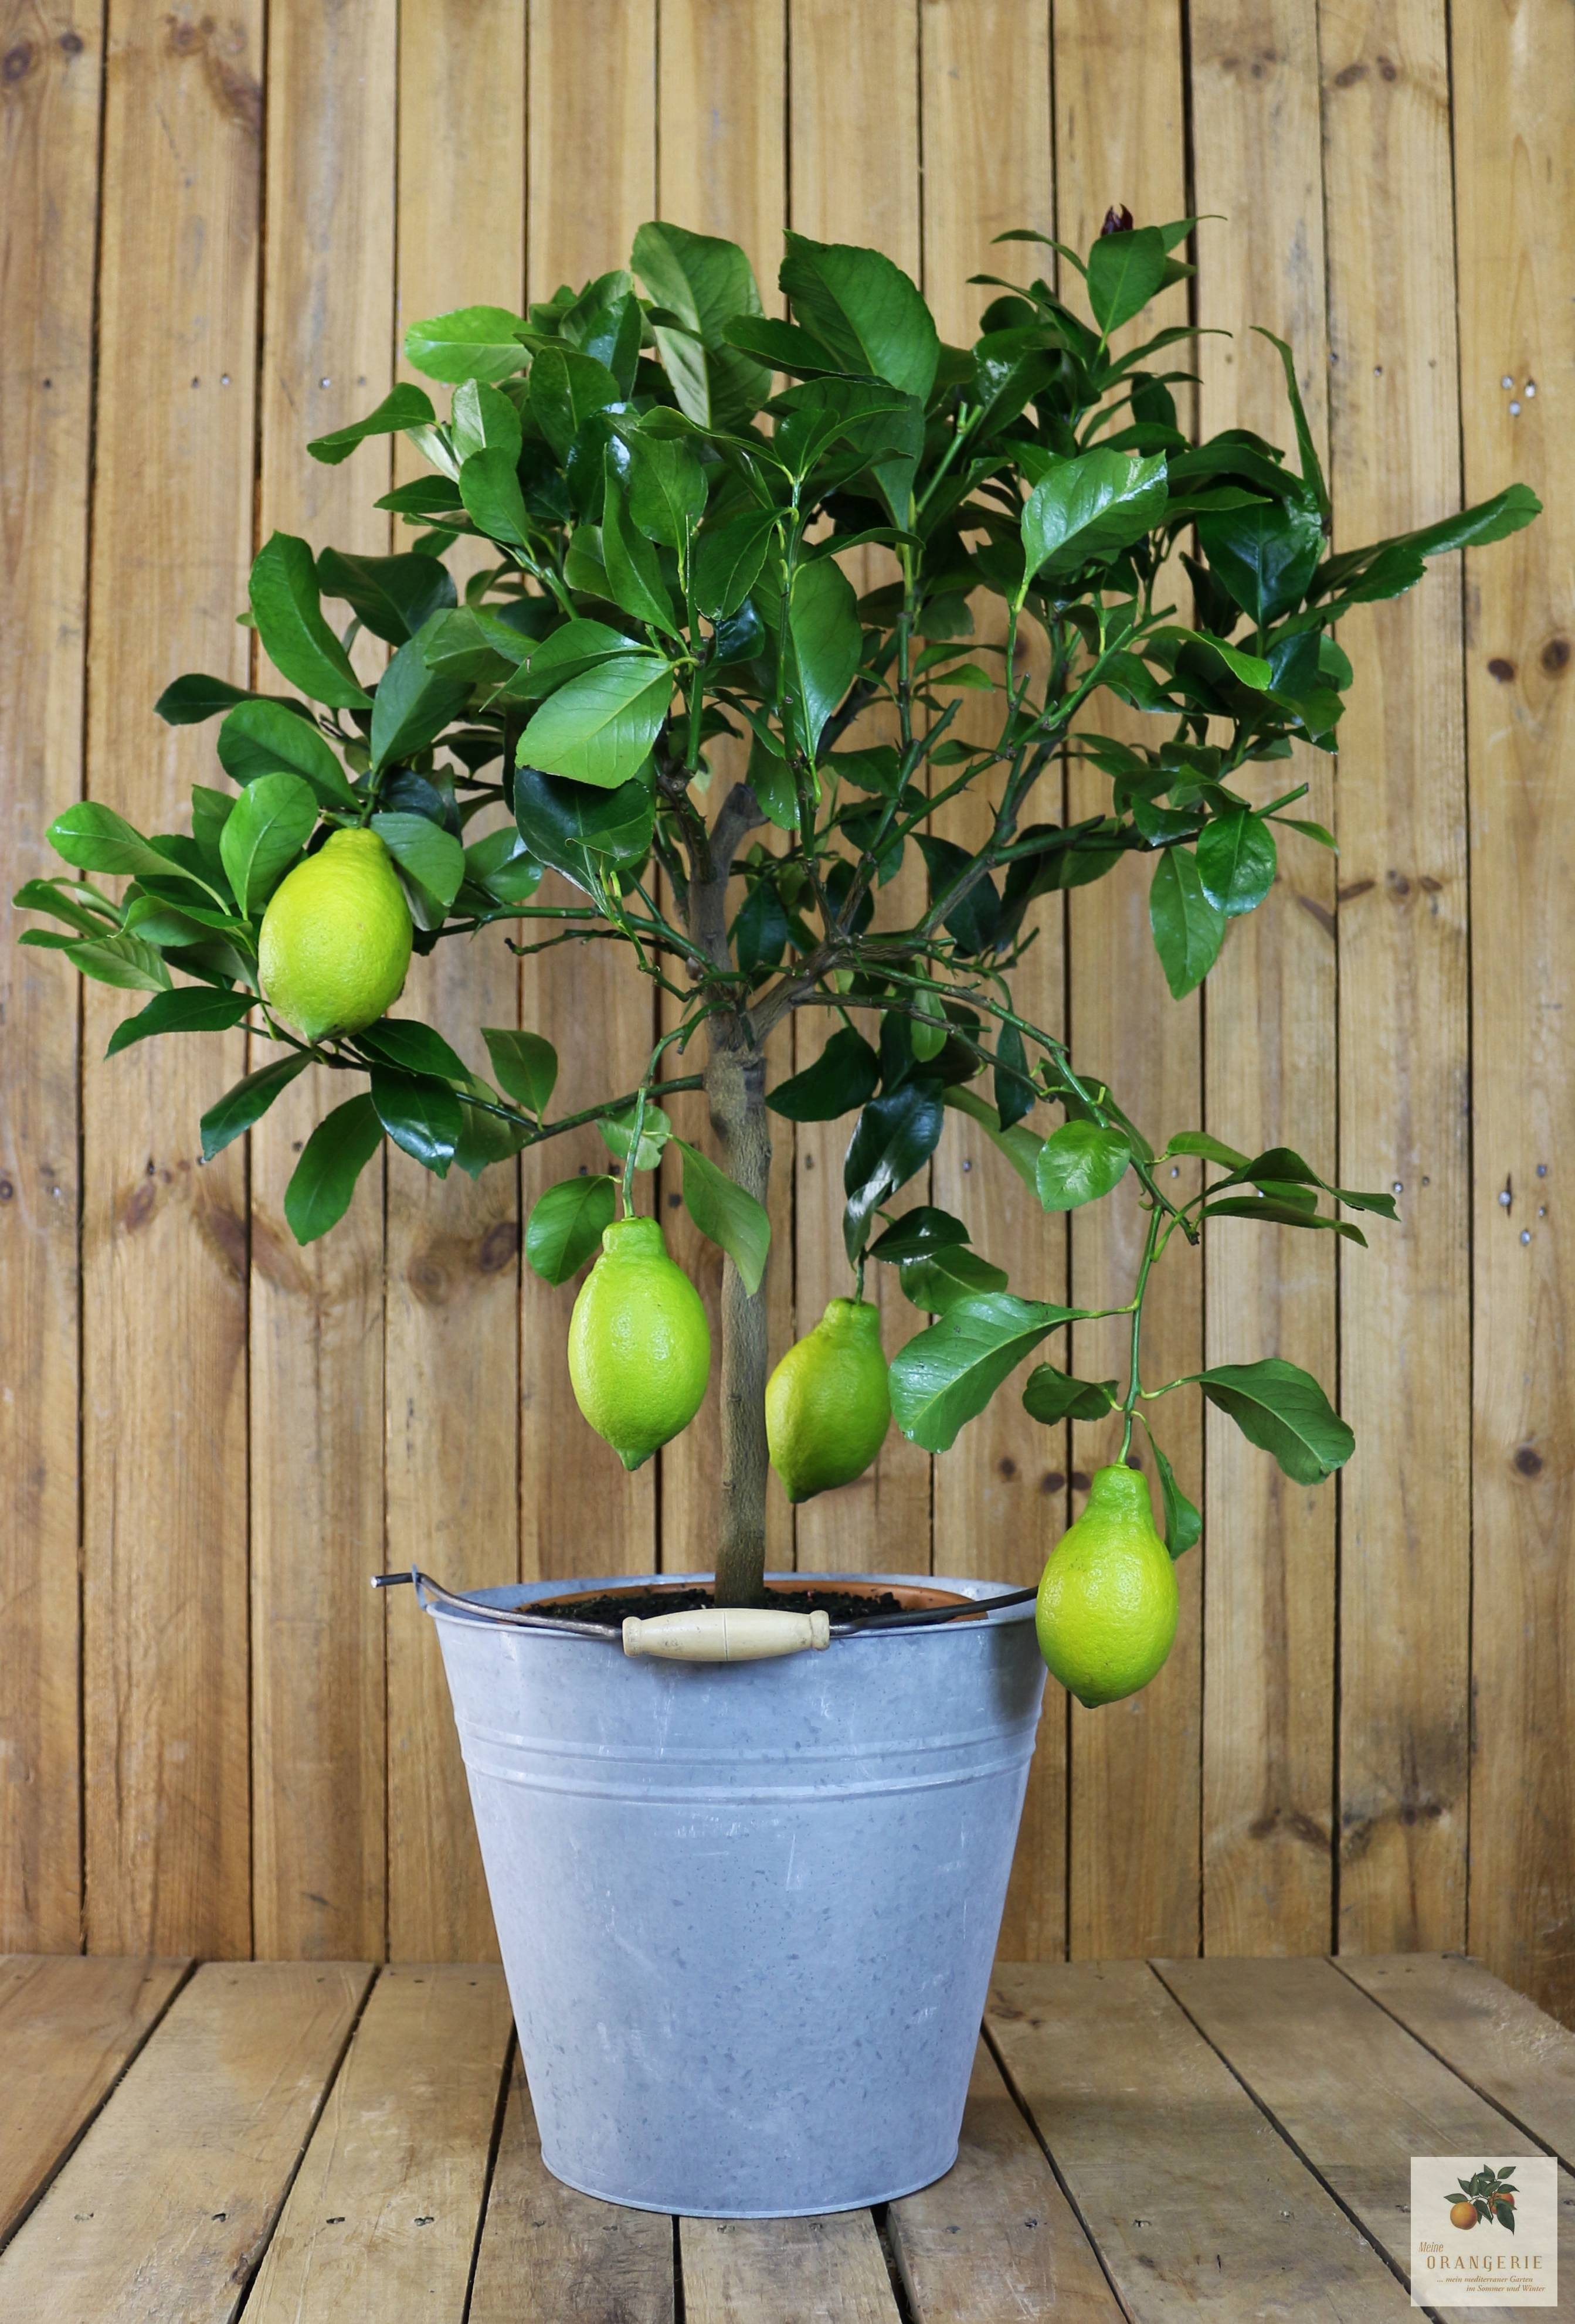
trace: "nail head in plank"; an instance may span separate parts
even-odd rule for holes
[[[1024,2099],[1135,2324],[1189,2316],[1204,2307],[1221,2316],[1293,2315],[1332,2324],[1402,2324],[1413,2315],[1406,2291],[1292,2153],[1144,1963],[1032,1965],[998,1969],[987,2021],[1010,2079]]]
[[[155,2023],[187,1969],[185,1961],[17,1955],[0,1959],[0,2083],[7,2096],[0,2116],[0,2242],[9,2236]]]
[[[459,2319],[463,2312],[512,2019],[502,1970],[494,1965],[389,1967],[378,1978],[265,2255],[246,2318],[249,2324],[362,2324],[366,2318]]]
[[[997,2324],[997,2319],[1054,2314],[1058,2324],[1119,2324],[1121,2313],[1089,2242],[982,2040],[976,2056],[956,2165],[933,2185],[890,2205],[887,2227],[916,2324]]]
[[[45,2324],[232,2324],[373,1972],[360,1964],[215,1963],[201,1968],[172,2006],[97,2122],[0,2260],[0,2315]]]
[[[516,2053],[478,2253],[468,2324],[559,2324],[570,2316],[579,2324],[674,2324],[673,2228],[667,2216],[616,2207],[577,2192],[552,2177],[543,2164],[530,2095]]]
[[[874,2220],[867,2210],[791,2218],[730,2220],[683,2218],[680,2236],[687,2324],[898,2324],[899,2314]]]
[[[1400,2268],[1409,2269],[1411,2165],[1413,2156],[1476,2153],[1483,2158],[1524,2152],[1527,2135],[1481,2098],[1323,1959],[1162,1960],[1154,1968],[1196,2023],[1319,2175]],[[1575,2182],[1561,2172],[1560,2207],[1568,2234],[1575,2225]],[[1557,2314],[1575,2316],[1575,2288],[1566,2283]]]
[[[1443,2059],[1465,2080],[1575,2169],[1575,2034],[1469,1957],[1455,1954],[1341,1958],[1335,1966]]]

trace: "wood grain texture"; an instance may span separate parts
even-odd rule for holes
[[[551,0],[531,10],[527,280],[532,299],[547,299],[562,281],[579,285],[627,262],[635,229],[656,214],[655,0]],[[525,1577],[645,1572],[656,1563],[656,1475],[653,1464],[630,1475],[580,1417],[569,1381],[565,1341],[577,1285],[549,1287],[526,1268],[523,1277],[521,1363],[523,1571]],[[617,945],[588,942],[523,964],[523,1022],[555,1043],[563,1065],[554,1106],[568,1112],[637,1086],[657,1033],[653,992]],[[607,1149],[594,1130],[558,1139],[522,1161],[525,1204],[566,1176],[608,1167]],[[570,892],[555,877],[538,899]],[[641,1181],[643,1207],[653,1206],[653,1181]]]
[[[0,1958],[0,2076],[8,2095],[0,2123],[0,2242],[5,2241],[154,2025],[186,1972],[186,1962],[15,1955]]]
[[[1339,733],[1339,1183],[1399,1190],[1400,1230],[1373,1221],[1368,1250],[1340,1248],[1341,1401],[1357,1428],[1358,1453],[1341,1478],[1339,1948],[1358,1952],[1459,1945],[1465,1932],[1470,1534],[1468,927],[1460,576],[1451,558],[1405,597],[1354,613],[1339,634],[1360,675]],[[1320,11],[1330,329],[1330,482],[1338,549],[1436,521],[1459,505],[1453,219],[1446,16],[1432,0],[1325,0]]]
[[[1295,1486],[1213,1410],[1206,1424],[1208,1519],[1205,1663],[1222,1681],[1206,1686],[1203,1750],[1203,1945],[1208,1951],[1320,1951],[1328,1946],[1331,1916],[1335,1492]],[[1205,434],[1235,425],[1291,441],[1280,359],[1248,327],[1261,324],[1291,343],[1315,442],[1325,444],[1327,358],[1316,17],[1299,0],[1208,0],[1190,16],[1195,210],[1223,215],[1198,226],[1197,319],[1236,336],[1199,341],[1200,422]],[[1286,833],[1278,881],[1261,909],[1234,927],[1205,993],[1206,1128],[1230,1144],[1254,1152],[1283,1142],[1328,1176],[1336,1160],[1336,970],[1331,859],[1311,841]],[[1336,1373],[1334,1239],[1226,1221],[1206,1232],[1206,1351],[1209,1364],[1280,1354],[1331,1384]],[[1303,748],[1290,761],[1249,771],[1246,795],[1265,801],[1305,779],[1311,791],[1298,811],[1331,825],[1333,790],[1328,761]]]
[[[1482,2095],[1575,2170],[1575,2035],[1487,1970],[1479,1961],[1459,1955],[1345,1956],[1337,1966],[1348,1977]]]
[[[557,2324],[569,2315],[590,2324],[672,2324],[675,2314],[672,2222],[665,2217],[602,2203],[566,2187],[545,2170],[525,2079],[516,2054],[478,2250],[467,2324]]]
[[[680,2242],[687,2324],[730,2324],[747,2318],[750,2324],[898,2324],[898,2312],[873,2218],[866,2210],[774,2220],[682,2219]]]
[[[519,1572],[517,1314],[520,1233],[517,1172],[497,1165],[474,1183],[458,1170],[440,1182],[402,1155],[388,1158],[386,1439],[387,1563],[424,1565],[454,1589],[511,1581]],[[461,304],[494,300],[517,311],[523,294],[526,46],[521,14],[473,0],[445,0],[402,14],[400,33],[398,293],[401,327]],[[403,1604],[391,1610],[387,1634],[389,1877],[388,1951],[394,1960],[496,1960],[496,1948],[449,1698],[432,1626]],[[486,1064],[478,1027],[518,1023],[518,966],[496,929],[475,939],[452,939],[412,968],[402,1010],[437,1026],[477,1071]]]
[[[1157,1971],[1202,2031],[1311,2166],[1404,2275],[1411,2268],[1411,2157],[1472,2153],[1502,2156],[1524,2148],[1524,2134],[1420,2044],[1326,1960],[1160,1961]],[[1561,2172],[1560,2209],[1565,2238],[1575,2221],[1575,2181]],[[1566,2284],[1559,2312],[1575,2315],[1575,2300]]]
[[[920,136],[921,14],[916,0],[900,0],[885,9],[847,8],[838,0],[790,0],[790,224],[811,238],[876,247],[922,284],[923,265]],[[928,1572],[931,1567],[931,1462],[893,1428],[876,1462],[848,1487],[801,1506],[796,1521],[797,1562],[803,1570]],[[801,1335],[818,1324],[831,1296],[850,1296],[853,1286],[842,1241],[843,1163],[853,1124],[845,1120],[800,1126],[795,1141],[795,1330]],[[865,1296],[881,1307],[883,1343],[889,1357],[913,1333],[918,1318],[885,1266],[869,1269]],[[908,925],[924,896],[920,867],[912,862],[876,899],[876,927]],[[801,1010],[793,1026],[793,1067],[801,1071],[819,1055],[838,1019],[820,1008]],[[887,551],[855,551],[846,568],[860,593],[884,584],[897,571]],[[894,717],[869,712],[848,731],[848,747],[896,737]],[[930,1171],[924,1170],[894,1198],[894,1213],[930,1198]],[[866,1014],[860,1021],[867,1038],[878,1040],[878,1020]]]
[[[1144,1962],[1033,1966],[999,1969],[986,2021],[1013,2086],[1024,2102],[1135,2324],[1197,2313],[1311,2317],[1329,2324],[1401,2324],[1412,2314],[1407,2293],[1275,2131]]]
[[[1127,1956],[1199,1942],[1200,1861],[1188,1836],[1198,1832],[1202,1692],[1202,1558],[1188,1557],[1178,1569],[1182,1612],[1176,1642],[1161,1676],[1138,1697],[1096,1712],[1070,1704],[1069,1941],[1073,1958]],[[1124,203],[1141,224],[1185,217],[1183,42],[1180,9],[1133,0],[1114,7],[1077,0],[1055,16],[1058,234],[1079,252],[1089,247],[1111,203]],[[1136,856],[1067,900],[1071,1053],[1082,1071],[1109,1077],[1120,1102],[1156,1144],[1202,1120],[1200,1000],[1172,1001],[1148,931],[1150,863]],[[1071,1295],[1078,1305],[1111,1306],[1132,1296],[1148,1221],[1130,1179],[1114,1200],[1091,1205],[1070,1218]],[[1178,1239],[1156,1275],[1144,1320],[1144,1373],[1152,1383],[1198,1371],[1202,1362],[1202,1280],[1197,1257]],[[1202,1436],[1197,1395],[1185,1389],[1150,1414],[1184,1491],[1200,1501]],[[1070,1368],[1081,1379],[1126,1378],[1130,1332],[1113,1317],[1070,1334]],[[1071,1515],[1079,1514],[1092,1471],[1119,1456],[1121,1424],[1071,1427]],[[1109,812],[1110,779],[1072,759],[1068,767],[1068,821]],[[1187,320],[1187,288],[1176,285],[1126,327],[1126,345]],[[1089,722],[1098,731],[1153,745],[1156,724],[1104,696]],[[1167,1194],[1186,1196],[1196,1191],[1196,1165],[1162,1174]],[[1163,1851],[1132,1848],[1133,1827],[1172,1834]],[[1138,1428],[1130,1452],[1155,1481],[1147,1440]],[[1082,290],[1067,271],[1062,290],[1078,311],[1088,312]],[[1175,602],[1185,576],[1178,571],[1155,602]]]
[[[45,925],[6,906],[0,925],[0,1262],[5,1279],[5,1382],[0,1393],[0,1472],[11,1481],[0,1516],[0,1592],[7,1608],[7,1650],[0,1661],[0,1944],[69,1950],[81,1942],[79,1539],[79,1001],[72,970],[52,950],[18,947],[23,927]],[[13,58],[0,98],[0,752],[13,843],[5,862],[17,882],[59,871],[43,831],[82,791],[85,632],[102,27],[100,7],[17,0],[0,12],[0,51]]]
[[[890,2206],[887,2229],[916,2324],[1001,2324],[1001,2319],[1053,2315],[1063,2324],[1117,2324],[1121,2313],[1089,2242],[1006,2086],[988,2046],[981,2040],[970,2083],[957,2163],[940,2181]]]
[[[1476,95],[1456,115],[1464,483],[1468,501],[1524,477],[1549,511],[1533,530],[1467,560],[1467,691],[1472,863],[1474,1413],[1473,1763],[1468,1941],[1493,1969],[1567,2020],[1575,2019],[1575,1671],[1567,1646],[1574,1609],[1569,1545],[1575,1518],[1575,1411],[1562,1350],[1575,1269],[1558,1206],[1572,1087],[1564,1003],[1571,981],[1571,928],[1564,902],[1575,855],[1575,817],[1562,777],[1575,731],[1575,576],[1567,531],[1575,481],[1570,400],[1575,313],[1558,254],[1575,229],[1575,27],[1559,9],[1527,0],[1506,12],[1474,4],[1453,17],[1453,86]]]
[[[349,1964],[217,1963],[201,1967],[129,2070],[115,2097],[0,2259],[0,2312],[38,2324],[144,2324],[178,2316],[187,2324],[231,2324],[241,2303],[373,1971]]]
[[[926,136],[949,162],[924,174],[924,250],[929,294],[943,340],[971,346],[992,291],[966,279],[1020,254],[990,248],[994,235],[1016,226],[1052,229],[1050,14],[1040,0],[989,0],[982,5],[926,0],[922,12],[922,109]],[[1022,1411],[1018,1377],[933,1467],[934,1556],[937,1572],[1027,1584],[1035,1582],[1065,1522],[1065,1430],[1047,1432]],[[1059,1303],[1066,1296],[1065,1221],[1049,1215],[969,1119],[951,1114],[931,1169],[934,1202],[968,1222],[976,1250],[1009,1271],[1014,1290]],[[1001,1937],[1010,1958],[1061,1957],[1065,1946],[1066,1702],[1052,1685],[1041,1725]],[[1012,986],[1019,1013],[1059,1038],[1063,1032],[1065,960],[1059,898],[1033,908],[1036,939]],[[940,810],[932,828],[958,844],[977,849],[992,826],[995,798],[960,798]],[[996,699],[965,696],[953,732],[963,739],[996,739],[1002,723]],[[1061,781],[1059,766],[1043,776],[1023,819],[1060,819]],[[979,598],[975,617],[995,623],[980,634],[1003,646],[1006,632],[999,606]],[[1042,636],[1029,629],[1023,646],[1042,685],[1046,671]],[[1042,1132],[1052,1125],[1042,1111],[1034,1118]]]
[[[490,1964],[390,1967],[381,1973],[324,2107],[269,2245],[246,2315],[254,2324],[361,2324],[366,2318],[459,2319],[462,2315],[478,2228],[512,2020],[502,1971]]]
[[[692,230],[733,240],[748,253],[768,311],[781,306],[775,286],[786,214],[786,0],[739,10],[726,0],[665,0],[661,22],[658,213]],[[682,1205],[681,1157],[672,1156],[660,1172],[661,1213],[670,1252],[700,1289],[711,1324],[716,1369],[711,1390],[695,1421],[660,1453],[660,1556],[665,1572],[709,1570],[716,1555],[717,1485],[722,1461],[719,1386],[722,1253],[698,1233]],[[773,1235],[766,1279],[769,1347],[774,1360],[793,1339],[793,1125],[781,1117],[771,1118],[772,1166],[768,1204]],[[709,819],[748,766],[743,742],[718,735],[707,748],[710,781],[701,807]],[[793,1513],[783,1494],[773,1485],[767,1499],[766,1563],[769,1570],[790,1571],[793,1562]],[[705,1097],[697,1092],[676,1098],[667,1106],[678,1134],[715,1155]],[[792,1071],[792,1030],[788,1025],[773,1044],[771,1080]],[[657,999],[662,1030],[679,1022],[680,1002],[665,992]],[[702,1045],[697,1040],[683,1061],[671,1050],[669,1071],[699,1070]],[[769,830],[750,834],[748,844],[782,844],[782,835]],[[674,908],[663,881],[664,909]],[[740,881],[732,908],[744,900]]]
[[[88,1938],[92,1950],[242,1955],[251,1950],[246,1508],[247,1209],[246,1150],[238,1142],[199,1168],[198,1117],[245,1068],[244,1039],[144,1044],[85,1076],[84,1313],[85,1749]],[[150,832],[185,825],[190,781],[210,779],[212,742],[201,728],[160,728],[150,706],[171,678],[193,669],[246,682],[246,633],[234,620],[246,600],[252,530],[254,390],[261,157],[261,7],[244,4],[218,21],[181,0],[172,10],[125,0],[109,11],[104,148],[88,714],[88,788]],[[93,984],[85,992],[85,1054],[95,1060],[137,996]]]
[[[283,1219],[283,1195],[305,1139],[343,1094],[329,1076],[307,1074],[291,1086],[252,1136],[251,1449],[255,1950],[264,1958],[381,1957],[385,1929],[384,1608],[366,1584],[383,1560],[384,1170],[367,1169],[339,1229],[302,1250]],[[259,540],[276,529],[347,551],[378,556],[389,548],[388,519],[370,504],[392,478],[385,438],[337,467],[311,460],[305,443],[372,409],[391,386],[395,154],[384,127],[395,106],[395,0],[344,0],[330,8],[283,11],[273,19],[268,51],[267,210],[291,227],[266,239],[261,355]],[[358,648],[366,676],[375,677],[385,656],[375,640]],[[275,1053],[259,1041],[253,1065]]]

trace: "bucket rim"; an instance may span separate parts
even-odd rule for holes
[[[531,1618],[533,1605],[566,1595],[618,1591],[657,1583],[675,1588],[702,1586],[715,1580],[712,1568],[676,1572],[561,1576],[543,1581],[488,1585],[464,1591],[449,1591],[418,1570],[412,1571],[419,1603],[437,1621],[612,1646],[623,1650],[619,1629],[557,1615]],[[880,1628],[876,1623],[831,1626],[833,1644],[914,1638],[948,1631],[969,1635],[1033,1618],[1034,1600],[1021,1597],[1022,1585],[987,1578],[849,1570],[809,1573],[789,1570],[767,1573],[767,1583],[860,1584],[949,1592],[985,1608],[982,1617]],[[991,1600],[1010,1596],[1012,1603],[996,1607]]]

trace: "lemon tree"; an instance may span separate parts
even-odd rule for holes
[[[436,1175],[481,1172],[576,1127],[600,1127],[607,1167],[551,1185],[532,1206],[523,1250],[539,1276],[579,1288],[568,1342],[580,1406],[621,1459],[638,1463],[693,1416],[711,1370],[708,1318],[640,1204],[642,1179],[672,1148],[690,1216],[722,1251],[718,1595],[746,1602],[761,1590],[769,1452],[794,1499],[843,1484],[873,1460],[888,1423],[940,1453],[1016,1373],[1028,1411],[1047,1426],[1120,1415],[1120,1455],[1054,1561],[1047,1648],[1093,1696],[1138,1682],[1174,1606],[1168,1563],[1200,1530],[1148,1419],[1172,1383],[1143,1380],[1143,1306],[1160,1258],[1234,1222],[1362,1240],[1361,1214],[1393,1215],[1390,1195],[1333,1186],[1290,1148],[1252,1155],[1194,1128],[1155,1138],[1013,992],[1043,899],[1099,881],[1132,855],[1146,866],[1152,936],[1172,993],[1192,991],[1287,861],[1333,840],[1302,813],[1292,747],[1334,752],[1352,670],[1337,634],[1350,608],[1409,588],[1432,557],[1503,538],[1538,512],[1524,486],[1400,538],[1341,547],[1289,347],[1281,355],[1293,454],[1239,428],[1192,443],[1172,391],[1192,365],[1190,329],[1131,330],[1153,294],[1187,273],[1191,219],[1138,227],[1118,211],[1085,254],[1020,232],[1026,281],[993,277],[974,342],[944,343],[916,285],[883,254],[788,235],[773,316],[739,248],[663,222],[640,229],[628,263],[519,312],[475,305],[410,327],[411,382],[308,450],[327,464],[403,432],[428,471],[382,496],[403,545],[376,558],[275,533],[251,574],[256,684],[178,677],[155,706],[172,725],[217,720],[215,779],[195,786],[186,828],[144,835],[103,800],[73,806],[50,831],[64,867],[16,899],[51,921],[22,937],[142,998],[109,1047],[240,1026],[277,1047],[202,1117],[203,1152],[217,1153],[307,1072],[325,1094],[284,1202],[301,1241],[329,1231],[386,1140]],[[483,1027],[459,1047],[397,1006],[409,959],[459,936],[535,953],[610,938],[669,1007],[640,1079],[587,1107],[554,1110],[557,1055],[532,1028]],[[1054,1213],[1110,1200],[1143,1213],[1137,1277],[1093,1308],[1047,1302],[1014,1252],[976,1250],[968,1222],[905,1194],[959,1120]],[[848,1122],[842,1221],[849,1292],[792,1351],[769,1347],[764,1299],[772,1119]],[[1337,1470],[1353,1441],[1316,1381],[1279,1354],[1198,1374],[1202,1394],[1302,1485]],[[1084,1380],[1052,1360],[1067,1326],[1095,1314],[1131,1318],[1126,1379]],[[1126,1563],[1144,1619],[1104,1674],[1081,1661]],[[865,1289],[873,1266],[911,1302],[913,1328],[887,1367]],[[715,1135],[706,1149],[675,1138],[664,1100],[703,1085]],[[1055,805],[1069,755],[1104,780],[1097,811],[1063,824]],[[1141,1425],[1162,1499],[1164,1551],[1124,1468]],[[804,1010],[829,1021],[815,1061],[789,1071],[787,1026]],[[876,549],[883,573],[861,595],[840,551]],[[1148,741],[1108,735],[1112,701],[1146,715]],[[972,844],[947,836],[946,807],[968,795]],[[891,909],[892,881],[913,862],[923,900]],[[1178,1200],[1169,1163],[1198,1158],[1200,1191]]]

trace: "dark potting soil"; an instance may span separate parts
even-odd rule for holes
[[[699,1586],[668,1590],[613,1592],[558,1604],[536,1602],[530,1607],[532,1613],[590,1623],[618,1630],[628,1615],[644,1618],[658,1614],[695,1610],[713,1605],[713,1592]],[[769,1591],[769,1604],[799,1612],[826,1611],[833,1621],[877,1613],[893,1613],[902,1610],[902,1601],[892,1591],[857,1591],[807,1585]]]

